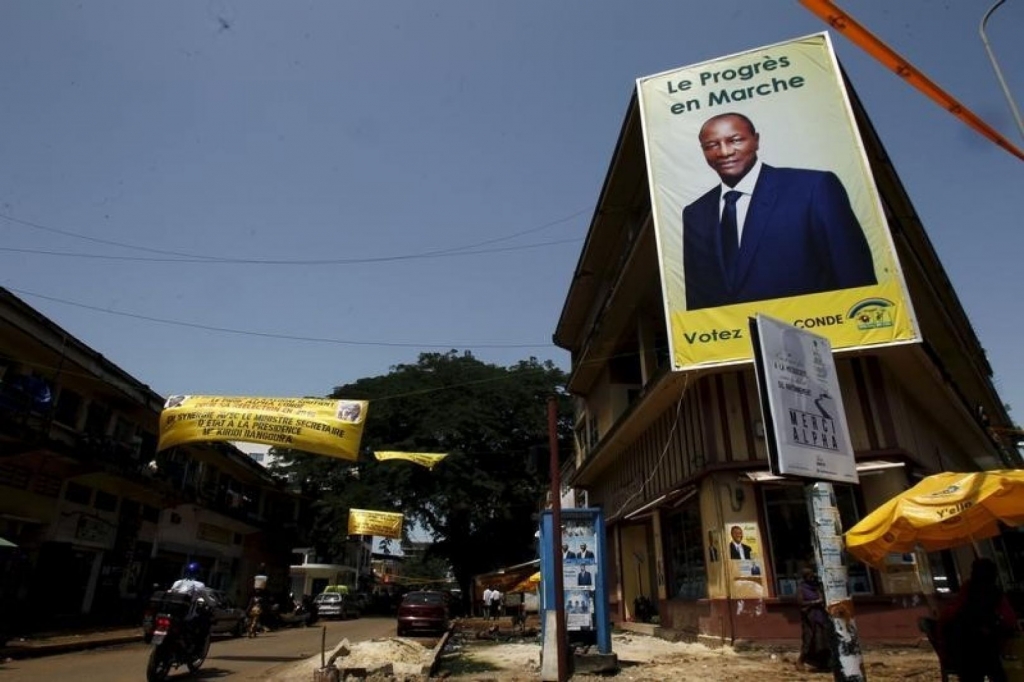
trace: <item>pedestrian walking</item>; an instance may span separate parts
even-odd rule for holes
[[[489,618],[490,614],[491,606],[492,589],[489,585],[485,589],[482,595],[481,613],[484,618]]]
[[[493,620],[498,620],[500,608],[502,601],[502,593],[496,589],[491,589],[490,612],[490,618]]]

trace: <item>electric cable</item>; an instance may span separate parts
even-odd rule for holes
[[[4,251],[50,256],[149,262],[279,265],[342,265],[360,263],[376,263],[455,255],[470,255],[517,250],[582,241],[578,238],[491,249],[481,248],[545,229],[566,222],[583,214],[590,209],[580,209],[572,214],[503,236],[459,246],[428,250],[416,253],[362,258],[316,259],[229,258],[147,247],[94,237],[52,227],[0,213],[0,219],[31,228],[84,240],[99,244],[173,257],[167,258],[128,256],[118,256],[110,254],[96,254],[10,247],[0,247]]]
[[[552,347],[553,343],[510,344],[488,343],[429,343],[407,342],[365,341],[338,339],[323,337],[312,337],[289,334],[229,328],[119,311],[42,294],[13,287],[6,287],[8,290],[22,295],[102,313],[163,324],[236,335],[338,345],[411,348],[443,348],[450,349],[456,347],[492,349],[541,348]]]

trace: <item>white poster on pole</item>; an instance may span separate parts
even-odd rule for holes
[[[858,483],[855,460],[830,342],[827,338],[763,315],[759,314],[751,323],[751,332],[755,339],[755,363],[772,471],[777,475],[797,476],[846,483]]]

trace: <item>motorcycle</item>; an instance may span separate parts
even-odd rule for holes
[[[300,610],[306,617],[305,625],[310,626],[317,622],[319,618],[319,608],[311,595],[304,595],[300,605]]]
[[[209,653],[211,622],[210,609],[203,597],[198,597],[194,601],[190,595],[184,594],[166,593],[163,598],[154,618],[154,627],[152,639],[153,647],[147,665],[147,682],[161,682],[167,678],[171,670],[184,665],[193,673],[201,667]]]
[[[283,623],[290,626],[300,626],[304,627],[313,625],[318,619],[319,615],[319,611],[318,607],[310,596],[304,596],[301,601],[294,601],[295,606],[291,613],[281,615]]]

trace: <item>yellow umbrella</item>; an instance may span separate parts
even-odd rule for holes
[[[942,473],[927,477],[911,488],[887,501],[846,532],[846,545],[849,552],[862,561],[877,566],[882,564],[887,554],[892,552],[905,553],[914,551],[918,546],[927,551],[937,551],[967,544],[975,540],[995,536],[1000,532],[1000,523],[1012,526],[1024,524],[1024,470],[996,470],[972,473]]]
[[[521,581],[508,591],[511,593],[530,592],[534,591],[541,580],[541,572],[536,572],[527,578]]]

